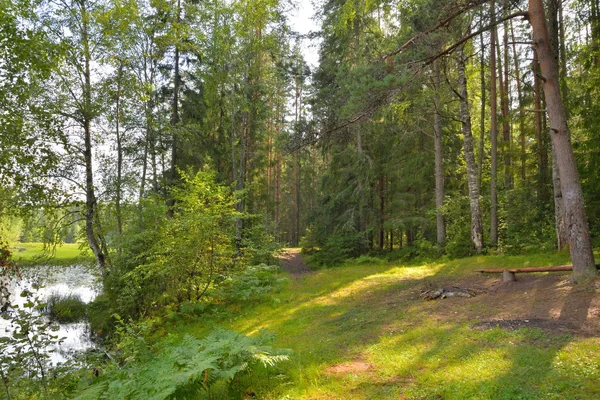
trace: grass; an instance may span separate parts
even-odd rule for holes
[[[426,283],[433,285],[451,282],[475,282],[486,279],[472,271],[480,268],[558,265],[568,263],[566,254],[539,254],[523,256],[480,256],[457,260],[399,264],[362,261],[331,269],[323,269],[299,278],[292,278],[268,301],[227,307],[213,314],[190,320],[181,319],[159,324],[152,337],[159,342],[155,348],[164,349],[178,344],[186,333],[204,338],[216,325],[254,336],[264,327],[278,336],[272,347],[292,349],[291,360],[278,365],[275,371],[258,370],[249,378],[247,396],[266,400],[305,399],[587,399],[600,398],[600,339],[596,337],[581,337],[558,332],[546,332],[536,328],[524,328],[512,331],[499,328],[473,329],[472,324],[500,315],[501,307],[483,296],[468,299],[458,298],[427,302],[419,298],[419,290]],[[213,393],[211,398],[229,398],[223,393]],[[522,304],[524,311],[532,305]]]
[[[462,300],[450,300],[441,306],[415,298],[413,288],[425,280],[432,282],[471,276],[474,269],[490,267],[516,267],[567,264],[569,258],[563,254],[545,255],[478,257],[459,260],[407,266],[399,265],[364,264],[325,270],[290,282],[285,290],[277,295],[278,301],[244,310],[236,317],[219,323],[243,333],[255,334],[262,327],[279,335],[275,346],[290,348],[294,351],[291,361],[280,371],[275,385],[272,378],[254,386],[261,399],[506,399],[599,398],[600,392],[597,382],[600,377],[600,341],[596,338],[582,338],[546,333],[538,329],[522,329],[511,331],[501,329],[475,330],[469,326],[476,321],[452,314]],[[190,325],[183,330],[202,335],[205,325]],[[480,310],[476,298],[467,300],[468,308],[485,313],[491,310]]]
[[[85,318],[87,310],[86,304],[84,303],[79,295],[70,293],[65,295],[62,295],[57,293],[53,293],[48,297],[46,308],[50,319],[62,323],[67,323],[80,321]]]
[[[90,260],[92,256],[83,254],[78,243],[66,243],[57,246],[49,251],[46,250],[43,243],[17,243],[13,248],[13,259],[20,264],[35,264],[40,263],[61,265]]]

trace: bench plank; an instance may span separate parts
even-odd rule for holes
[[[515,273],[521,273],[542,272],[565,271],[572,271],[573,268],[572,265],[564,265],[560,266],[538,267],[516,268],[506,268],[500,269],[501,268],[492,269],[482,269],[476,270],[476,272],[487,273],[504,273],[505,271]],[[600,270],[600,264],[596,264],[596,268]]]

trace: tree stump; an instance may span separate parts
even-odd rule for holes
[[[515,272],[505,270],[504,272],[503,270],[503,281],[506,282],[512,282],[516,281],[516,277]]]

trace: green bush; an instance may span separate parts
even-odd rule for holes
[[[311,259],[312,262],[319,266],[324,266],[329,267],[342,265],[347,259],[359,256],[364,242],[363,234],[353,231],[344,231],[342,232],[338,232],[328,237],[320,250],[314,253]]]
[[[233,302],[255,302],[266,298],[266,295],[276,289],[278,285],[287,280],[286,278],[279,278],[275,275],[281,271],[280,266],[260,264],[246,268],[243,272],[235,274],[222,284],[222,297],[227,300]]]

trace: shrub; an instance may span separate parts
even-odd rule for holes
[[[247,268],[242,272],[232,276],[222,284],[222,295],[226,300],[234,302],[242,302],[257,301],[266,298],[266,294],[273,291],[278,285],[287,280],[286,278],[278,278],[275,274],[281,270],[279,266],[260,264],[261,265],[251,266]]]

